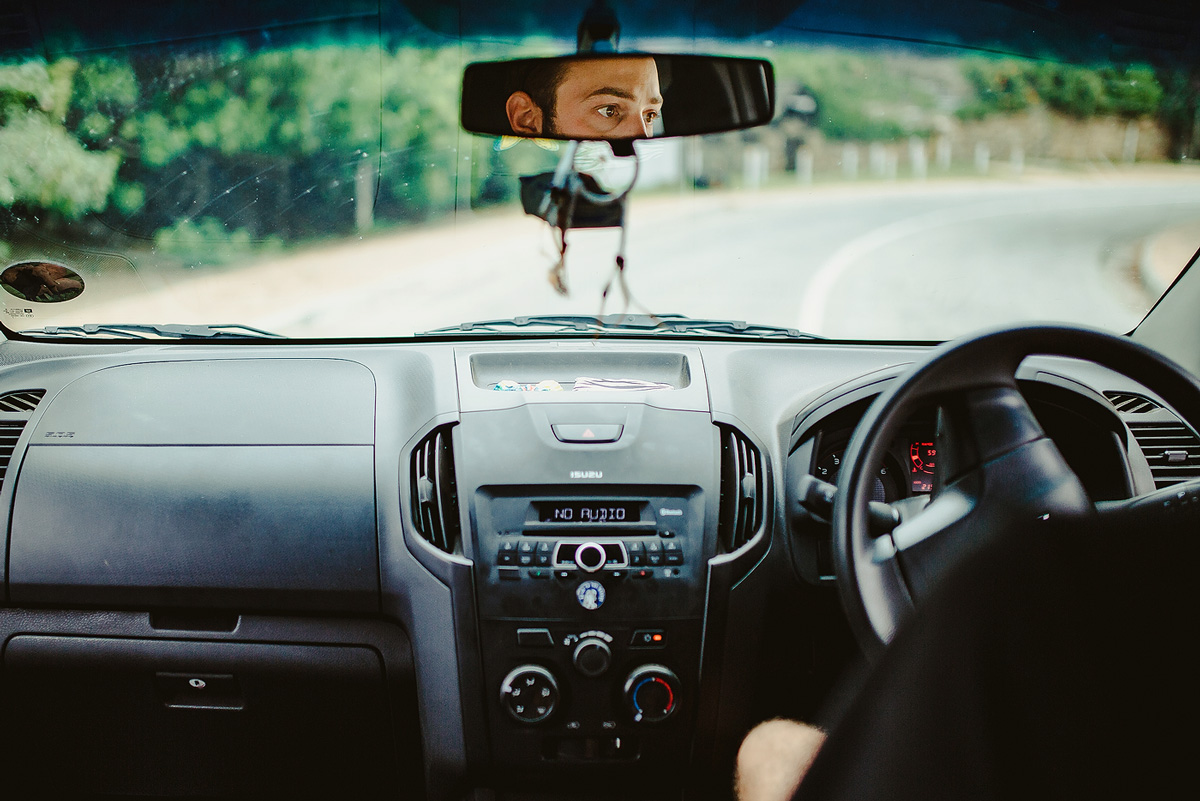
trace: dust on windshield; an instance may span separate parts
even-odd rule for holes
[[[740,41],[725,52],[769,58],[776,69],[778,114],[769,125],[743,133],[638,142],[638,180],[627,209],[628,301],[601,303],[601,291],[612,277],[621,232],[611,229],[571,231],[565,297],[546,278],[559,253],[545,223],[520,212],[518,176],[554,170],[564,143],[471,136],[458,126],[459,80],[469,60],[569,51],[567,42],[515,46],[449,41],[420,33],[381,40],[367,30],[294,32],[286,42],[262,36],[5,58],[0,64],[0,262],[4,326],[14,331],[91,323],[244,324],[294,337],[401,336],[466,321],[538,314],[673,313],[784,326],[835,338],[938,340],[989,325],[1034,319],[1078,322],[1120,331],[1132,328],[1193,255],[1200,240],[1200,125],[1196,113],[1200,89],[1182,73],[1140,65],[1071,65],[947,49],[790,43],[786,37],[754,47]],[[584,153],[597,173],[628,167],[596,144]]]

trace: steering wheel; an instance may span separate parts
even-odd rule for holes
[[[1023,359],[1034,354],[1082,358],[1119,372],[1155,391],[1190,426],[1200,419],[1200,383],[1179,365],[1127,338],[1079,327],[1025,326],[987,332],[941,346],[876,398],[856,429],[843,459],[832,519],[835,564],[842,602],[860,644],[868,656],[875,656],[942,577],[969,554],[998,537],[1028,535],[1046,521],[1077,520],[1121,513],[1148,515],[1162,503],[1139,503],[1139,498],[1099,512],[1053,442],[1043,432],[1017,387],[1016,372]],[[900,427],[920,406],[939,405],[939,480],[929,504],[880,535],[867,509],[874,485],[874,471]]]

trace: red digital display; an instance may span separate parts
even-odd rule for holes
[[[936,444],[931,441],[915,441],[910,444],[909,459],[912,493],[931,493],[933,488],[933,478],[936,472],[937,456]]]

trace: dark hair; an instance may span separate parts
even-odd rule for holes
[[[543,133],[553,133],[555,125],[556,99],[557,91],[564,77],[570,60],[566,59],[538,59],[514,64],[511,83],[512,91],[524,91],[543,112]]]

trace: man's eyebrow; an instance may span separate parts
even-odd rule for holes
[[[637,98],[631,91],[618,87],[601,87],[588,94],[587,98],[604,95],[608,95],[631,101],[637,100]],[[649,99],[650,105],[660,105],[664,102],[659,95]]]
[[[636,98],[633,93],[625,89],[617,87],[601,87],[591,92],[587,97],[589,98],[601,95],[609,95],[628,100],[635,100]]]

